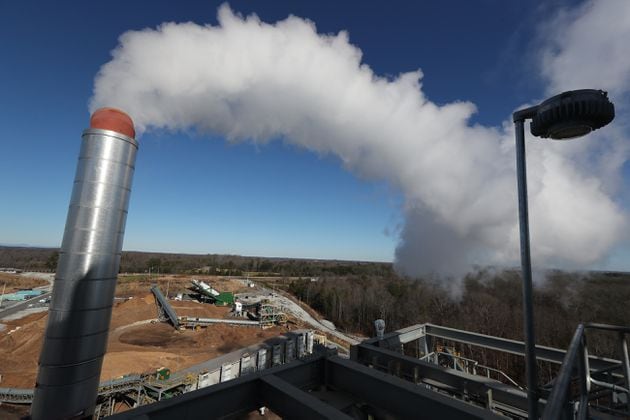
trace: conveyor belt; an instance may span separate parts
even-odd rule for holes
[[[178,329],[180,325],[176,313],[167,300],[162,294],[157,285],[151,286],[151,291],[154,295],[156,299],[158,305],[158,309],[160,312],[161,318],[166,318],[165,320],[170,321],[173,326]]]

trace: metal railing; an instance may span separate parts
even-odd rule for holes
[[[486,366],[481,364],[476,360],[460,356],[447,352],[434,352],[420,358],[420,360],[428,360],[432,355],[436,357],[442,355],[453,362],[452,369],[459,370],[476,375],[494,379],[491,375],[493,372],[496,376],[496,380],[509,384],[519,389],[524,390],[520,385],[501,370]],[[438,360],[434,360],[434,364],[439,364]],[[485,376],[481,373],[485,371]]]
[[[588,417],[589,405],[589,400],[593,398],[591,391],[594,386],[606,389],[616,393],[625,393],[626,414],[630,416],[630,366],[626,336],[630,331],[630,327],[625,327],[602,324],[587,323],[579,325],[575,332],[563,362],[561,369],[553,387],[543,415],[544,420],[552,420],[570,418],[584,419]],[[593,375],[598,372],[591,373],[589,366],[589,357],[585,333],[587,329],[599,330],[613,332],[618,334],[621,363],[614,368],[621,369],[625,387],[617,384],[594,379]],[[576,397],[570,392],[574,377],[574,372],[577,372],[577,385],[580,392]]]

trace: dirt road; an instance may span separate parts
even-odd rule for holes
[[[275,291],[269,289],[258,284],[257,287],[257,291],[272,303],[276,305],[284,307],[286,311],[290,312],[294,316],[312,327],[331,335],[332,335],[343,341],[353,345],[359,344],[359,341],[335,329],[331,328],[313,317],[304,309],[287,297]],[[248,280],[241,279],[240,281],[247,287]]]

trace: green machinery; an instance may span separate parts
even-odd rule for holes
[[[230,306],[234,304],[234,296],[232,292],[220,292],[215,289],[206,283],[205,282],[193,279],[191,281],[192,285],[189,289],[199,294],[202,300],[211,302],[218,306]]]

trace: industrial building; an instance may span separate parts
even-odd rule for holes
[[[264,406],[284,418],[302,417],[312,419],[392,418],[523,419],[528,417],[527,394],[523,388],[499,371],[448,352],[440,343],[460,344],[525,356],[525,343],[429,324],[421,324],[383,335],[352,346],[350,360],[338,356],[330,350],[284,364],[276,363],[273,368],[253,369],[250,375],[116,415],[112,419],[167,419],[172,418],[193,419],[210,410],[215,418],[235,418]],[[584,330],[603,330],[620,336],[620,350],[626,349],[625,336],[630,329],[603,325],[584,325],[578,329],[569,351],[537,346],[537,359],[561,366],[558,378],[540,389],[539,411],[544,419],[595,418],[624,418],[628,416],[628,367],[627,350],[621,361],[590,355],[584,340]],[[447,367],[437,361],[441,359],[449,361]]]

